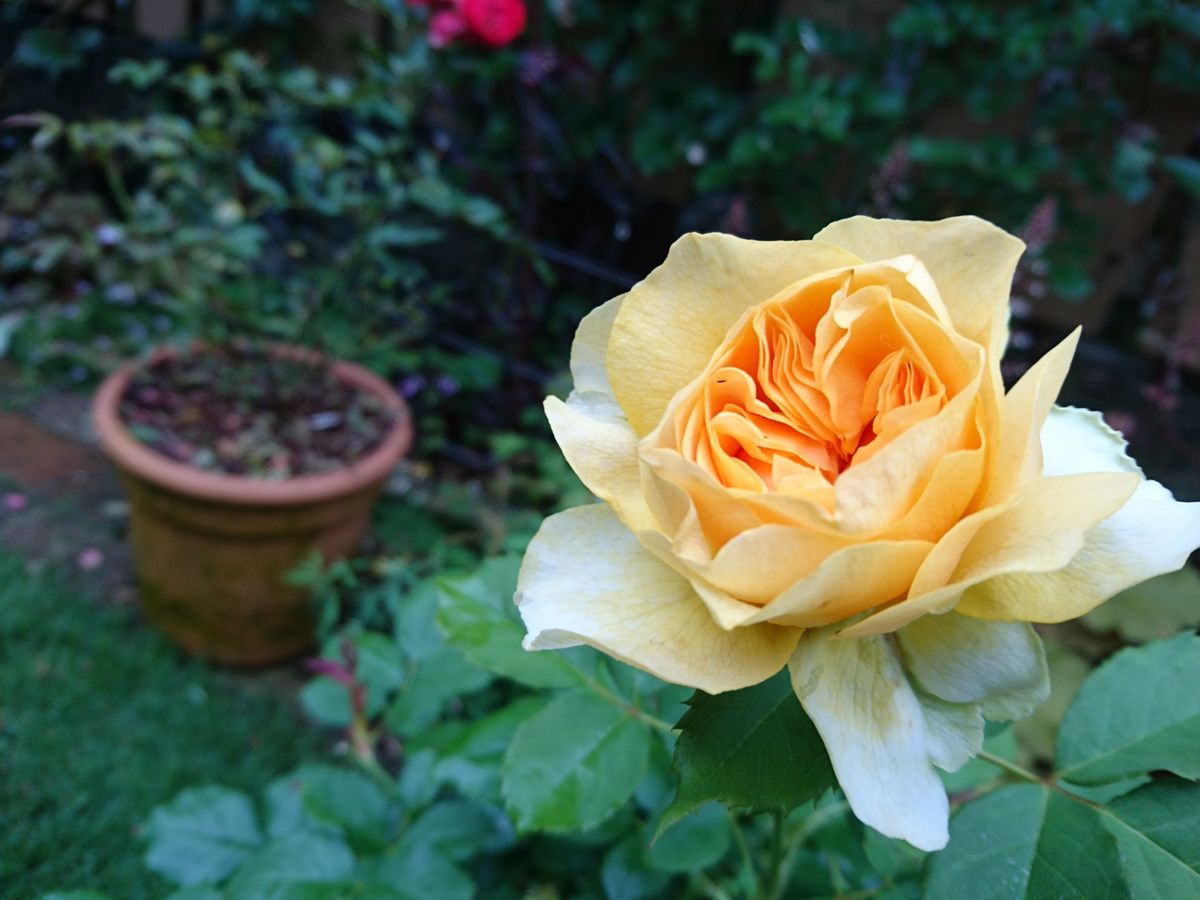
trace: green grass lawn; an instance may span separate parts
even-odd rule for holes
[[[144,624],[133,610],[102,607],[76,594],[57,573],[28,575],[24,561],[0,550],[0,898],[28,898],[53,889],[93,888],[121,898],[162,897],[170,886],[142,868],[138,827],[152,808],[187,786],[216,783],[256,791],[301,760],[321,754],[321,739],[300,720],[289,699],[187,659]]]

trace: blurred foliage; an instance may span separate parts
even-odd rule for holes
[[[1172,108],[1191,109],[1200,97],[1200,16],[1194,6],[1169,0],[1005,4],[927,0],[907,4],[745,3],[715,8],[698,0],[643,3],[631,8],[594,0],[548,5],[528,51],[479,61],[439,56],[437,103],[463,160],[490,173],[492,190],[518,201],[518,167],[537,172],[537,188],[520,198],[526,218],[577,209],[583,192],[597,197],[597,222],[616,236],[588,235],[595,244],[651,239],[650,265],[662,257],[652,212],[667,209],[669,236],[689,228],[778,237],[808,237],[828,222],[855,212],[928,219],[970,211],[1019,232],[1048,198],[1057,202],[1060,226],[1046,251],[1050,284],[1060,295],[1078,300],[1089,295],[1100,233],[1094,218],[1074,207],[1080,195],[1112,195],[1117,203],[1138,204],[1160,185],[1195,192],[1200,159],[1162,153],[1156,128]]]
[[[461,45],[436,51],[427,44],[427,8],[394,0],[354,0],[386,26],[359,35],[357,48],[322,47],[308,29],[312,0],[239,0],[191,43],[127,47],[92,27],[43,22],[22,2],[0,11],[17,35],[3,77],[39,96],[34,72],[61,86],[99,70],[105,114],[57,89],[48,108],[12,107],[0,156],[0,348],[46,369],[87,377],[131,350],[167,337],[252,335],[317,344],[385,369],[440,373],[423,340],[456,332],[504,349],[508,360],[542,369],[557,367],[577,316],[656,264],[679,231],[717,229],[758,236],[807,237],[828,221],[856,212],[920,219],[971,211],[1026,236],[1037,275],[1025,302],[1046,294],[1079,300],[1091,295],[1104,234],[1082,197],[1107,197],[1130,207],[1169,195],[1153,229],[1169,267],[1177,257],[1191,197],[1200,189],[1200,147],[1155,130],[1200,99],[1200,17],[1193,6],[1168,0],[1049,0],[1009,6],[988,1],[855,4],[751,2],[716,8],[696,0],[629,5],[593,0],[531,4],[527,35],[502,51]],[[1127,292],[1147,304],[1163,290],[1164,273],[1147,264],[1134,272]],[[538,390],[527,386],[503,406],[511,419]],[[508,370],[492,372],[487,391],[510,379]]]
[[[1069,894],[1153,896],[1164,883],[1181,896],[1197,877],[1194,829],[1200,708],[1190,686],[1200,674],[1200,639],[1190,633],[1118,653],[1084,682],[1049,733],[1050,771],[1043,778],[1021,767],[1021,752],[1008,725],[990,730],[984,757],[943,778],[956,806],[948,849],[927,855],[858,823],[835,790],[821,742],[793,693],[786,674],[744,691],[713,697],[659,681],[588,648],[530,655],[521,646],[524,627],[511,601],[520,556],[493,557],[465,575],[415,579],[398,567],[375,572],[393,598],[390,614],[368,629],[355,620],[331,637],[301,700],[313,719],[345,733],[345,765],[304,766],[270,783],[260,799],[218,786],[189,789],[152,813],[144,829],[147,867],[186,890],[180,897],[244,899],[275,895],[315,897],[606,897],[958,897],[985,878],[997,897],[1036,898]],[[771,792],[763,772],[790,772],[786,784]],[[707,801],[715,790],[731,808]]]
[[[466,194],[444,180],[437,155],[423,143],[413,124],[423,82],[427,49],[415,44],[407,55],[363,59],[355,75],[324,75],[307,66],[274,66],[245,50],[222,46],[201,62],[173,68],[165,59],[121,60],[108,69],[108,83],[143,111],[131,119],[72,117],[37,111],[10,116],[4,124],[27,135],[0,170],[0,234],[0,311],[24,320],[10,335],[11,352],[35,364],[64,360],[99,370],[162,339],[199,337],[212,342],[248,337],[306,343],[389,370],[413,362],[399,352],[427,334],[434,314],[455,285],[453,277],[433,278],[437,245],[451,241],[482,255],[509,230],[501,210],[484,198]]]

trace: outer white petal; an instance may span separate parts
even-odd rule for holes
[[[1085,533],[1083,546],[1066,567],[1052,572],[1005,575],[971,587],[957,608],[968,615],[990,618],[1053,622],[1082,615],[1119,591],[1152,577],[1179,569],[1200,543],[1200,503],[1176,502],[1168,490],[1157,482],[1144,480],[1121,508]],[[1054,408],[1041,433],[1046,474],[1055,475],[1102,471],[1137,472],[1136,464],[1125,455],[1123,438],[1104,424],[1098,413],[1070,408]]]
[[[1040,431],[1044,475],[1063,475],[1087,472],[1141,472],[1140,468],[1126,453],[1126,442],[1122,435],[1108,426],[1098,412],[1072,407],[1052,406]]]
[[[608,507],[599,504],[571,509],[547,518],[528,548],[518,579],[516,602],[528,631],[524,646],[529,650],[561,648],[586,643],[663,679],[714,693],[750,686],[770,677],[785,665],[799,638],[799,630],[763,624],[726,631],[718,626],[688,581],[646,550]]]
[[[601,391],[574,391],[565,403],[552,396],[545,400],[544,409],[555,438],[568,462],[583,483],[592,493],[611,504],[622,520],[633,530],[653,528],[656,524],[644,498],[634,433],[612,395]]]
[[[925,720],[928,756],[933,764],[946,771],[954,772],[979,753],[982,748],[984,733],[984,722],[979,705],[951,703],[925,694],[918,694]]]
[[[940,850],[948,840],[948,800],[945,790],[930,761],[930,739],[921,702],[909,684],[889,637],[873,637],[855,640],[830,640],[828,630],[806,632],[789,664],[794,690],[824,741],[839,783],[856,817],[885,835],[905,840],[924,851]]]
[[[922,617],[895,634],[905,666],[922,689],[939,698],[954,703],[981,703],[986,717],[995,720],[1010,720],[1024,717],[1048,697],[1050,688],[1047,666],[1041,640],[1028,624],[986,621],[951,612]]]

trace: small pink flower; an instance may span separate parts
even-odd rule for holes
[[[105,558],[104,554],[99,549],[93,548],[86,548],[80,552],[77,558],[77,566],[84,571],[93,571],[103,565]]]
[[[7,510],[16,512],[26,509],[28,505],[28,500],[25,495],[17,493],[9,493],[3,496],[3,507]]]
[[[443,48],[465,34],[467,30],[467,24],[459,8],[435,11],[430,19],[429,44],[436,48]]]

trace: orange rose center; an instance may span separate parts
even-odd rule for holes
[[[833,484],[844,469],[863,462],[904,431],[938,413],[969,377],[969,364],[934,307],[897,271],[875,265],[809,281],[747,312],[722,344],[692,397],[678,412],[674,424],[677,449],[728,487],[760,491],[781,491]]]

